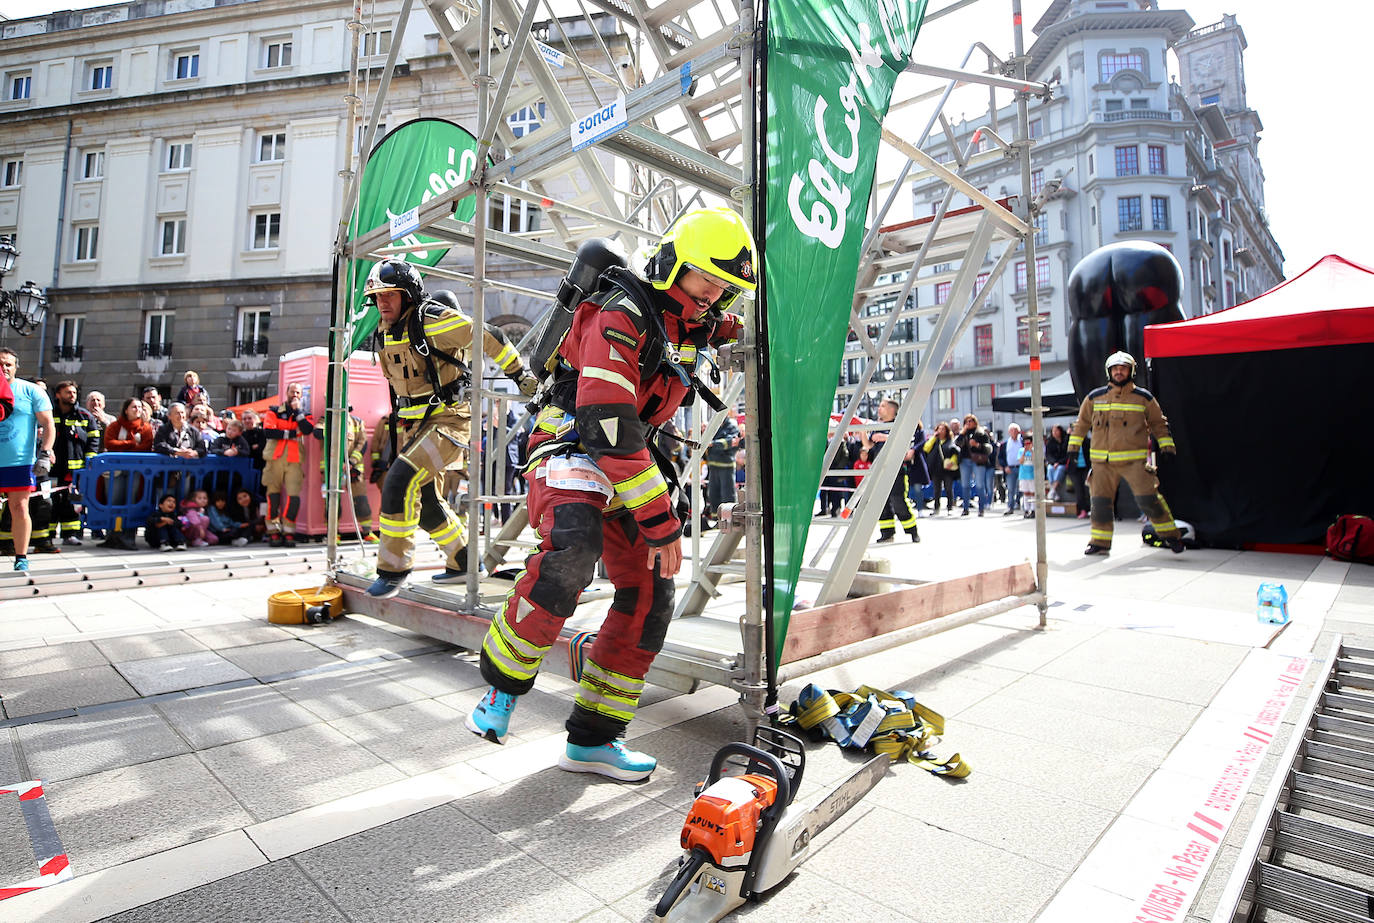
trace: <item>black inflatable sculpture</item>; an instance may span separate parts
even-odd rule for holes
[[[1097,248],[1082,259],[1072,270],[1067,285],[1067,305],[1070,319],[1068,337],[1070,371],[1077,399],[1081,402],[1087,392],[1105,383],[1103,361],[1112,353],[1122,349],[1135,357],[1143,374],[1145,354],[1143,345],[1145,325],[1186,319],[1181,307],[1183,277],[1179,264],[1171,252],[1156,244],[1143,241],[1124,241]],[[1136,381],[1145,386],[1145,376],[1138,373]]]

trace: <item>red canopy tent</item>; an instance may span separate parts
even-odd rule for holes
[[[1180,454],[1161,466],[1162,488],[1176,515],[1192,524],[1204,544],[1229,547],[1266,544],[1318,543],[1335,517],[1343,513],[1374,514],[1374,385],[1374,269],[1329,254],[1301,273],[1245,304],[1191,320],[1145,327],[1144,341],[1150,384],[1169,418]]]
[[[1365,343],[1374,342],[1374,270],[1336,255],[1326,255],[1302,273],[1250,301],[1224,311],[1187,321],[1149,326],[1145,331],[1145,350],[1147,357],[1188,356]]]

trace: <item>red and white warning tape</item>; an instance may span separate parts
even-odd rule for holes
[[[18,797],[38,867],[38,877],[10,886],[0,886],[0,901],[73,878],[68,857],[61,844],[47,807],[41,781],[30,781],[0,787],[0,796],[12,794]]]

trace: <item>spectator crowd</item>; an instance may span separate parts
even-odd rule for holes
[[[287,385],[287,402],[264,415],[250,408],[218,411],[195,371],[187,371],[176,401],[167,404],[154,386],[122,401],[116,414],[108,411],[105,393],[93,389],[82,397],[74,381],[60,381],[51,387],[52,418],[56,434],[49,492],[36,491],[29,500],[33,528],[30,543],[32,552],[54,554],[92,538],[117,547],[133,547],[137,526],[117,536],[83,528],[75,472],[100,453],[151,453],[184,460],[189,467],[208,457],[248,458],[260,474],[274,462],[299,469],[300,456],[281,453],[276,446],[304,435],[324,436],[299,407],[300,386]],[[1034,516],[1033,436],[1012,422],[1005,432],[989,433],[973,413],[937,423],[930,431],[920,422],[896,477],[916,512],[949,516],[984,516],[996,503],[1005,515]],[[142,526],[147,546],[161,552],[216,545],[242,546],[258,542],[294,546],[294,518],[299,503],[300,479],[289,476],[265,479],[256,490],[166,492]],[[380,483],[395,452],[388,417],[377,422],[370,443],[362,420],[350,414],[345,440],[355,515],[340,511],[340,539],[376,543],[365,493],[366,482]],[[895,417],[895,405],[875,423],[848,432],[821,486],[819,517],[847,516],[846,505],[888,438],[884,423]],[[1072,498],[1080,520],[1088,517],[1089,444],[1070,449],[1066,427],[1054,425],[1044,439],[1045,477],[1049,502]],[[742,426],[730,418],[707,447],[704,484],[707,501],[701,527],[711,528],[714,509],[734,500],[744,473]],[[506,493],[520,493],[523,485],[518,475],[528,429],[510,441]],[[883,522],[883,541],[897,522],[919,542],[913,521],[891,500]],[[128,476],[116,474],[101,488],[115,505],[128,497]],[[0,553],[14,554],[9,502],[0,516]],[[681,475],[685,452],[672,438],[666,444]],[[34,518],[32,506],[46,504],[50,509]],[[498,507],[498,518],[504,521],[511,508]],[[46,394],[47,382],[34,381]]]
[[[1005,431],[989,432],[973,413],[939,422],[929,431],[920,421],[895,480],[904,484],[915,510],[925,511],[929,517],[942,514],[953,517],[957,503],[960,516],[984,516],[996,503],[1006,517],[1020,512],[1026,519],[1034,516],[1034,437],[1012,422]],[[846,506],[888,438],[887,425],[895,418],[896,402],[883,402],[877,423],[859,425],[847,432],[822,483],[816,516],[832,518],[848,515]],[[1070,450],[1067,428],[1056,423],[1043,439],[1047,500],[1058,503],[1072,496],[1078,519],[1089,517],[1089,498],[1086,483],[1089,466],[1089,443]],[[884,519],[882,542],[891,530]]]
[[[39,378],[28,382],[42,395],[32,404],[38,411],[45,396],[52,416],[40,415],[22,425],[36,427],[40,435],[50,419],[54,434],[50,468],[31,494],[0,493],[0,552],[21,559],[27,549],[16,549],[12,504],[22,502],[32,527],[27,550],[41,554],[59,554],[64,546],[79,546],[92,539],[123,549],[134,548],[139,525],[148,547],[162,552],[217,545],[242,546],[259,541],[278,546],[294,544],[294,519],[300,496],[300,437],[324,434],[300,408],[300,385],[287,385],[288,401],[262,415],[251,408],[218,411],[195,371],[187,371],[176,400],[166,404],[155,386],[121,402],[117,413],[108,412],[106,394],[92,389],[82,397],[75,382],[66,379],[51,386]],[[120,534],[85,529],[78,473],[102,453],[150,453],[181,460],[190,471],[209,457],[248,458],[260,476],[274,462],[296,470],[277,480],[260,477],[257,489],[176,490],[174,477],[145,522],[124,524]],[[350,479],[365,487],[365,456],[371,454],[371,481],[379,481],[394,453],[384,418],[369,446],[362,420],[350,414],[346,444]],[[354,516],[340,512],[340,539],[376,543],[364,489],[354,489]],[[140,488],[137,475],[116,471],[99,482],[100,500],[121,506]],[[268,486],[284,492],[269,505]],[[292,442],[290,453],[275,448]]]

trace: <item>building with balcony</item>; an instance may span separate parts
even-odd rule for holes
[[[1011,417],[991,412],[992,397],[1028,384],[1027,280],[1033,271],[1037,286],[1043,368],[1046,379],[1067,369],[1066,280],[1077,261],[1096,247],[1119,240],[1149,240],[1173,251],[1185,273],[1184,310],[1191,317],[1230,307],[1268,289],[1283,279],[1283,258],[1263,211],[1263,174],[1257,154],[1259,118],[1246,102],[1243,74],[1244,35],[1233,17],[1197,30],[1186,11],[1160,9],[1156,0],[1055,0],[1034,28],[1037,38],[1028,50],[1031,78],[1055,85],[1051,101],[1031,100],[1028,135],[1034,140],[1030,195],[1037,198],[1050,180],[1056,183],[1035,220],[1034,260],[1015,259],[998,283],[986,288],[988,272],[977,277],[982,301],[968,330],[945,365],[924,417],[931,422],[972,411],[1002,429]],[[971,168],[965,178],[995,199],[1021,193],[1020,165],[1010,157]],[[991,125],[987,117],[957,123],[953,141],[963,150],[988,150],[992,142],[974,133]],[[949,266],[933,266],[927,273],[933,281],[913,289],[918,305],[929,306],[947,299],[951,283],[937,280]],[[941,183],[916,184],[912,208],[917,216],[934,213],[946,189]],[[996,131],[1009,141],[1015,132],[1015,107],[996,112]],[[894,380],[909,379],[918,355],[893,356]],[[947,143],[933,145],[930,152],[946,163],[954,160]],[[1177,54],[1179,81],[1169,77],[1170,53]],[[957,194],[952,209],[972,204]],[[858,375],[857,361],[841,377]]]
[[[23,374],[67,379],[105,391],[112,407],[149,384],[174,395],[187,368],[196,370],[220,407],[275,393],[276,356],[304,347],[325,345],[331,316],[332,252],[343,192],[350,124],[347,107],[353,38],[347,22],[352,7],[314,0],[135,1],[0,23],[0,234],[15,235],[21,255],[11,279],[32,279],[47,288],[51,308],[45,326],[30,339],[0,330],[0,341],[19,352]],[[446,118],[475,131],[476,96],[457,73],[426,9],[417,3],[406,25],[377,136],[422,115]],[[359,86],[369,106],[391,46],[401,3],[378,0],[360,32]],[[597,37],[580,17],[543,39],[585,41],[584,57],[627,52],[624,36],[609,17],[596,16]],[[547,304],[531,295],[492,290],[487,298],[487,318],[517,333],[526,330]],[[490,225],[499,231],[526,232],[542,226],[539,208],[499,195],[491,200]],[[555,275],[492,257],[488,273],[540,291],[555,287]],[[497,143],[510,146],[540,127],[542,103],[514,114]],[[586,80],[568,78],[566,95],[574,106],[587,106]],[[444,265],[461,270],[472,254],[453,251]],[[471,303],[467,287],[453,283],[462,302]]]

